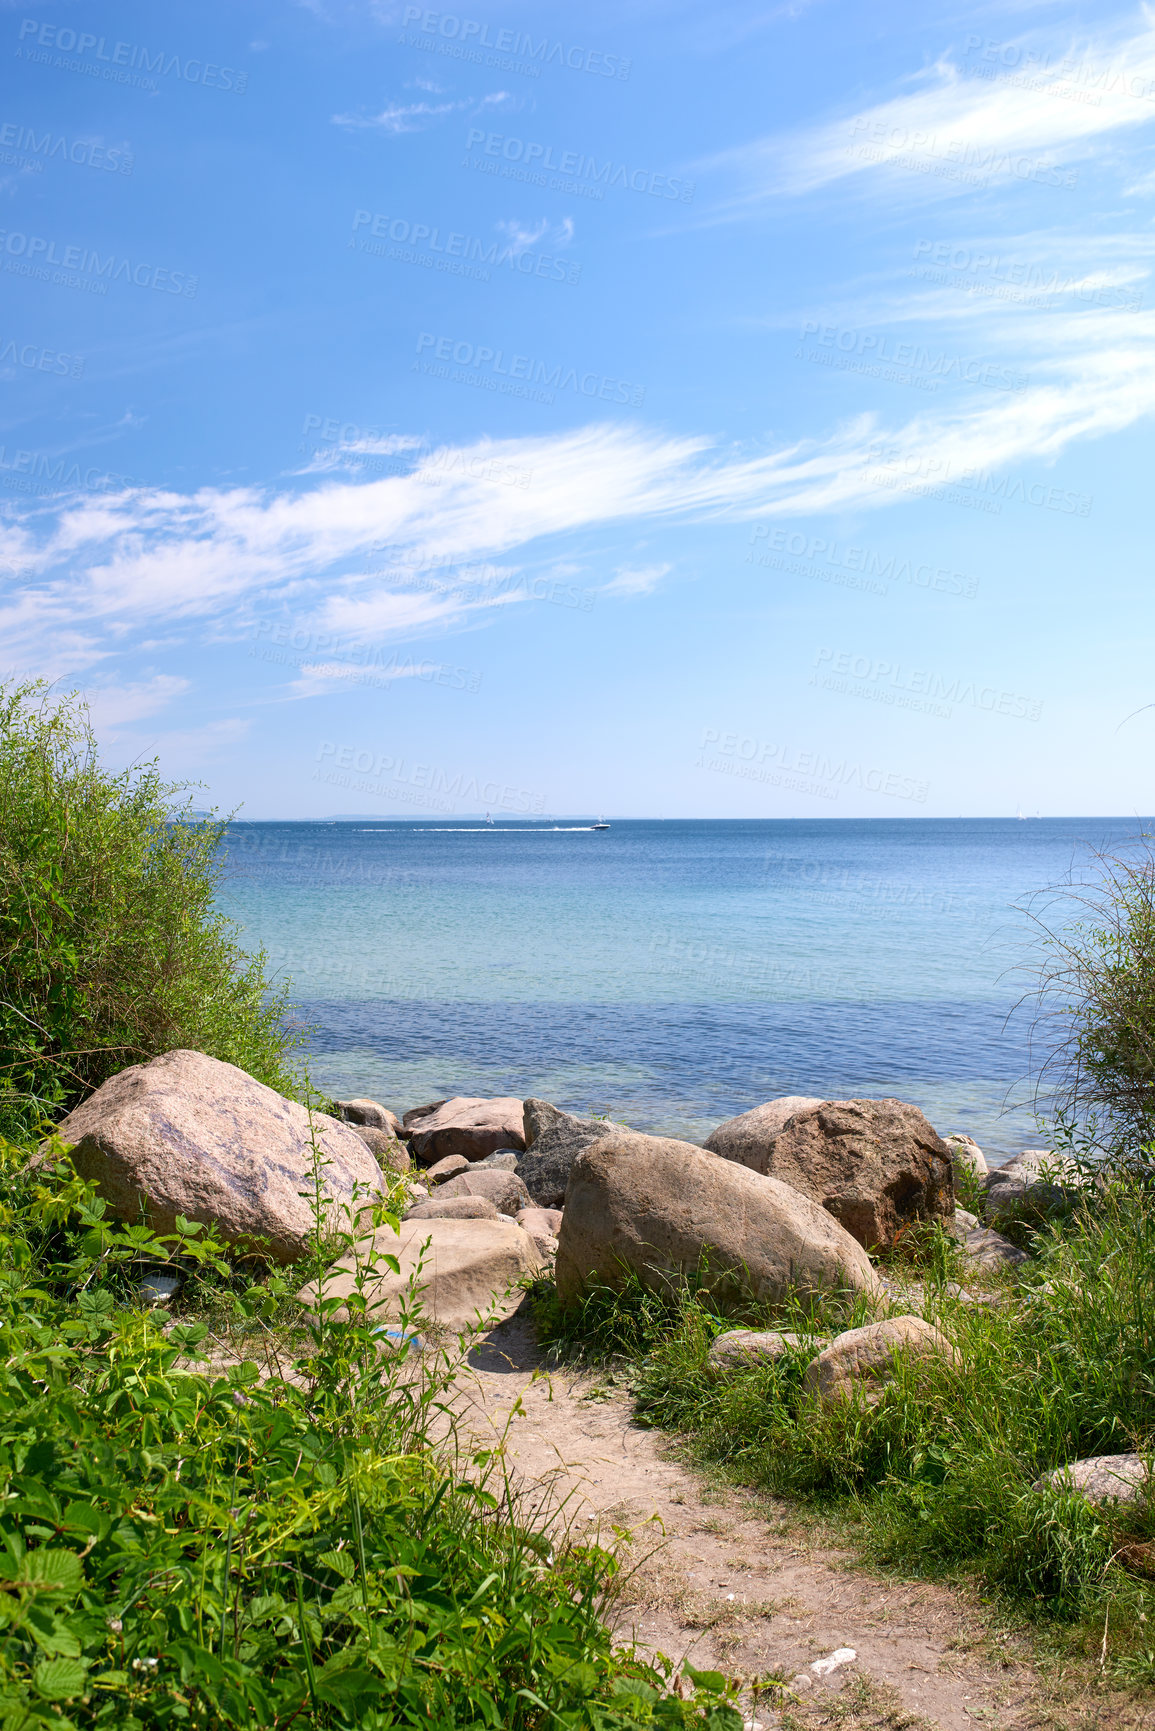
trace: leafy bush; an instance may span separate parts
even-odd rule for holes
[[[0,688],[0,1130],[13,1136],[66,1109],[117,1070],[177,1047],[195,1049],[238,1065],[283,1093],[295,1090],[290,1060],[297,1036],[285,1027],[286,995],[269,987],[262,955],[248,955],[236,944],[236,928],[213,908],[223,862],[219,850],[224,823],[194,820],[184,787],[163,783],[154,764],[115,775],[101,766],[85,709],[74,696],[49,701],[42,685]]]
[[[0,1143],[0,1224],[13,1250],[0,1272],[0,1719],[5,1731],[280,1726],[579,1728],[600,1731],[643,1725],[738,1731],[721,1676],[701,1675],[695,1701],[680,1700],[663,1672],[615,1650],[598,1608],[616,1565],[604,1550],[525,1527],[496,1455],[476,1454],[462,1464],[430,1442],[457,1365],[453,1358],[383,1353],[363,1296],[374,1267],[350,1232],[318,1210],[317,1235],[362,1258],[346,1319],[324,1295],[289,1352],[282,1332],[272,1338],[264,1375],[254,1360],[211,1370],[202,1321],[169,1321],[124,1302],[142,1259],[176,1259],[230,1276],[219,1246],[194,1226],[161,1240],[142,1227],[116,1227],[64,1158],[30,1169],[24,1151]],[[242,1321],[259,1331],[271,1297],[259,1280],[236,1300]],[[402,1335],[421,1325],[416,1310],[401,1321]]]

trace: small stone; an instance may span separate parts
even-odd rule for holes
[[[1016,1246],[996,1231],[982,1228],[977,1226],[965,1231],[961,1241],[962,1252],[980,1268],[997,1268],[1014,1266],[1029,1260],[1027,1253]]]
[[[498,1150],[475,1163],[478,1167],[495,1168],[501,1170],[517,1172],[521,1155],[515,1150]]]
[[[886,1386],[895,1378],[896,1357],[954,1359],[953,1349],[942,1333],[918,1316],[902,1315],[841,1333],[808,1365],[803,1383],[807,1391],[827,1405],[860,1392],[871,1406],[881,1399]]]
[[[804,1692],[814,1687],[814,1678],[806,1671],[798,1673],[791,1678],[787,1686],[796,1693]]]
[[[978,1218],[972,1213],[965,1209],[956,1206],[953,1217],[956,1226],[969,1230],[977,1229],[980,1225]]]
[[[707,1354],[707,1365],[716,1370],[729,1369],[760,1362],[775,1362],[790,1352],[808,1347],[813,1348],[817,1343],[790,1331],[764,1331],[745,1329],[734,1329],[718,1335],[712,1343]]]
[[[378,1102],[365,1098],[358,1098],[347,1101],[334,1101],[337,1117],[353,1126],[363,1126],[387,1131],[397,1136],[402,1130],[401,1122],[391,1110]]]
[[[498,1212],[492,1201],[484,1197],[468,1195],[451,1197],[435,1196],[408,1209],[403,1217],[407,1220],[418,1219],[493,1219],[498,1217]]]
[[[462,1155],[454,1154],[442,1158],[426,1169],[425,1176],[429,1183],[436,1185],[446,1181],[470,1169],[471,1162]]]

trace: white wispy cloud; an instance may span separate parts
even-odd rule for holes
[[[903,93],[811,128],[767,135],[713,156],[699,167],[724,171],[738,183],[722,207],[733,215],[772,196],[801,195],[853,176],[880,179],[890,193],[899,184],[911,196],[951,196],[972,191],[976,183],[1053,185],[1057,192],[1070,185],[1070,176],[1057,170],[1096,155],[1111,135],[1140,129],[1155,120],[1155,31],[1147,12],[1060,44],[1036,32],[999,42],[976,30],[956,50],[909,78]]]
[[[291,601],[295,619],[366,641],[440,631],[510,601],[509,587],[467,579],[466,569],[571,532],[646,520],[752,519],[857,507],[894,507],[929,487],[958,483],[967,472],[1038,475],[1074,442],[1118,432],[1155,412],[1155,312],[1108,310],[1070,296],[1033,320],[1037,339],[1028,390],[964,395],[895,421],[864,413],[817,436],[751,454],[719,449],[703,436],[673,436],[639,426],[595,425],[565,432],[430,448],[404,434],[374,443],[411,464],[406,473],[375,478],[315,477],[277,487],[205,487],[189,493],[151,487],[9,508],[0,542],[0,641],[14,662],[50,664],[57,673],[93,665],[127,639],[198,622],[220,635],[241,632],[257,610]],[[623,596],[651,593],[667,568],[647,563],[620,567],[608,591]],[[349,676],[324,670],[319,659],[308,677],[325,682]]]
[[[602,586],[601,593],[607,596],[636,597],[652,594],[662,579],[673,568],[668,562],[638,567],[622,566],[617,568],[615,576],[610,582]]]
[[[87,689],[87,700],[94,724],[101,728],[115,727],[147,717],[166,707],[172,700],[190,690],[190,682],[183,677],[159,674],[148,680],[124,684],[90,685]]]
[[[407,103],[398,101],[388,102],[380,112],[371,115],[335,114],[331,117],[332,124],[351,130],[369,130],[398,135],[426,130],[448,115],[456,113],[481,114],[488,110],[503,108],[513,100],[509,92],[499,91],[482,96],[431,103],[423,100]],[[419,79],[415,81],[416,86],[434,94],[443,94],[438,86]]]

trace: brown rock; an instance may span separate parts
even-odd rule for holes
[[[424,1177],[431,1185],[437,1185],[470,1169],[471,1162],[461,1155],[451,1155],[437,1161],[425,1170]]]
[[[61,1122],[58,1133],[74,1147],[71,1159],[80,1175],[93,1181],[117,1218],[135,1222],[142,1213],[154,1232],[172,1232],[178,1215],[216,1227],[227,1243],[248,1250],[261,1250],[279,1262],[292,1262],[307,1252],[314,1229],[312,1211],[299,1193],[312,1187],[309,1113],[236,1067],[192,1051],[176,1050],[115,1074]],[[383,1193],[386,1181],[376,1160],[353,1128],[315,1112],[312,1121],[322,1158],[321,1189],[340,1209],[353,1206],[355,1185],[363,1195]],[[338,1211],[333,1225],[347,1224]]]
[[[529,1206],[521,1209],[516,1215],[517,1223],[531,1236],[544,1259],[552,1261],[557,1252],[557,1238],[562,1219],[562,1210]]]
[[[686,1143],[621,1130],[577,1154],[571,1173],[560,1233],[556,1275],[559,1297],[570,1300],[593,1278],[617,1286],[630,1268],[647,1284],[660,1287],[707,1264],[706,1282],[723,1292],[749,1291],[759,1299],[780,1302],[791,1289],[810,1296],[833,1288],[873,1292],[879,1287],[865,1251],[817,1204],[787,1186]]]
[[[499,1213],[515,1216],[521,1210],[529,1205],[531,1200],[524,1184],[516,1174],[500,1168],[480,1168],[475,1166],[441,1184],[436,1191],[439,1199],[454,1196],[481,1196],[491,1201]]]
[[[406,1211],[404,1218],[408,1220],[441,1218],[464,1219],[497,1219],[498,1211],[492,1202],[482,1196],[439,1196],[417,1204]]]
[[[334,1101],[338,1118],[356,1127],[361,1126],[390,1132],[395,1136],[401,1134],[403,1127],[400,1120],[390,1109],[375,1101],[365,1098],[360,1098],[347,1101]]]
[[[951,1154],[918,1108],[895,1099],[828,1101],[795,1114],[772,1144],[770,1174],[819,1202],[862,1246],[891,1249],[901,1229],[915,1221],[936,1218],[949,1220],[955,1208]]]
[[[705,1147],[723,1158],[736,1162],[764,1175],[772,1173],[771,1158],[774,1144],[788,1122],[797,1113],[823,1104],[817,1097],[785,1096],[767,1102],[723,1123],[706,1139]]]
[[[506,1098],[491,1099],[456,1097],[405,1113],[403,1122],[410,1135],[411,1150],[418,1163],[430,1165],[449,1155],[458,1154],[473,1162],[501,1149],[524,1150],[523,1103],[520,1099]]]
[[[736,1329],[719,1334],[712,1343],[707,1354],[707,1364],[714,1370],[730,1370],[761,1362],[775,1362],[789,1353],[806,1347],[809,1343],[807,1338],[790,1331],[775,1331]]]
[[[406,1305],[409,1286],[414,1276],[427,1318],[451,1329],[464,1330],[487,1318],[508,1315],[516,1308],[522,1295],[514,1290],[521,1279],[541,1272],[541,1260],[530,1237],[517,1224],[494,1219],[454,1219],[402,1220],[398,1234],[381,1228],[360,1250],[363,1265],[366,1257],[375,1256],[378,1272],[365,1283],[365,1295],[371,1314],[383,1323],[397,1319]],[[356,1268],[351,1257],[334,1266],[322,1283],[310,1282],[297,1296],[308,1308],[316,1304],[319,1284],[325,1297],[346,1300],[357,1290]],[[400,1272],[394,1275],[384,1262],[386,1255],[397,1256]],[[340,1320],[347,1314],[342,1308],[336,1313]]]
[[[390,1170],[403,1173],[412,1169],[409,1153],[404,1143],[393,1132],[375,1127],[350,1124],[350,1127],[372,1153],[383,1170]]]
[[[825,1404],[851,1397],[859,1391],[872,1406],[881,1398],[886,1385],[895,1378],[896,1357],[917,1358],[942,1357],[953,1360],[953,1347],[939,1331],[919,1316],[899,1316],[844,1332],[833,1340],[808,1366],[804,1380],[805,1389]]]

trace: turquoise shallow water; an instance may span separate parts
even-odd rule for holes
[[[328,1093],[367,1093],[401,1110],[448,1094],[540,1094],[572,1110],[608,1112],[638,1127],[702,1140],[719,1121],[778,1094],[895,1095],[919,1104],[939,1130],[967,1129],[996,1160],[1040,1141],[1026,1078],[1028,1016],[1010,1011],[1026,987],[1031,938],[1021,902],[1086,862],[1090,849],[1119,846],[1145,826],[1142,819],[746,821],[615,821],[609,831],[511,821],[381,822],[234,824],[229,835],[230,872],[222,904],[292,986],[313,1029],[312,1079]]]

